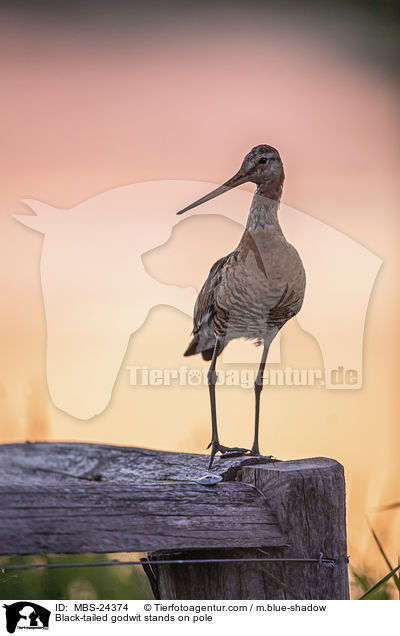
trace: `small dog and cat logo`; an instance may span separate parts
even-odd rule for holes
[[[31,602],[20,601],[9,605],[5,604],[3,606],[6,612],[6,626],[8,633],[13,634],[16,629],[48,629],[49,621],[51,612],[47,609],[35,603]]]

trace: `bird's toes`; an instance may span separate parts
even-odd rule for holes
[[[207,449],[211,447],[210,460],[209,465],[209,469],[211,469],[215,456],[218,452],[221,453],[221,459],[226,458],[230,458],[239,457],[245,455],[252,454],[250,449],[238,447],[227,447],[215,442],[211,442],[207,447]]]
[[[223,458],[226,458],[239,457],[250,453],[250,450],[245,448],[235,447],[222,447],[221,452]]]
[[[211,470],[215,455],[220,449],[218,444],[211,443],[208,448],[211,446],[210,460],[209,463],[208,469]]]

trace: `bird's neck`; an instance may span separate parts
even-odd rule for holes
[[[283,180],[276,183],[268,183],[258,184],[252,202],[246,226],[248,230],[253,231],[258,228],[263,229],[267,227],[275,226],[280,229],[280,227],[277,214],[281,197],[283,184]]]

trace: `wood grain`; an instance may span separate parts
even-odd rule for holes
[[[205,474],[206,456],[152,451],[147,449],[121,448],[90,444],[41,444],[0,445],[0,554],[11,554],[109,552],[171,549],[247,547],[268,543],[272,546],[285,546],[286,540],[268,503],[256,489],[249,485],[223,481],[213,486],[201,486],[195,480]],[[217,470],[224,479],[229,472],[238,470],[244,460],[237,459],[219,463]]]
[[[316,558],[321,554],[326,558],[336,560],[335,566],[322,564],[319,568],[314,563],[292,564],[284,563],[284,579],[286,586],[285,599],[349,599],[346,528],[345,499],[345,486],[343,466],[333,459],[321,458],[308,459],[282,462],[256,467],[244,467],[241,474],[241,481],[255,486],[264,493],[277,516],[282,529],[288,538],[290,545],[285,551],[285,557]]]
[[[348,599],[348,587],[345,509],[345,487],[343,467],[333,459],[317,458],[283,462],[262,458],[216,458],[213,474],[221,476],[222,481],[212,486],[201,485],[196,481],[207,473],[208,456],[82,443],[0,444],[0,554],[68,553],[149,551],[151,559],[182,559],[255,558],[255,563],[168,564],[153,566],[151,578],[160,598],[185,599]],[[259,558],[318,558],[321,552],[325,558],[335,559],[335,564],[295,563],[263,563]]]
[[[142,484],[157,483],[161,481],[186,482],[196,480],[208,473],[209,455],[170,452],[134,447],[124,447],[100,444],[68,442],[46,442],[30,443],[0,444],[0,485],[10,484],[14,485],[30,483],[37,485],[80,483],[97,481],[117,483]],[[211,473],[221,475],[225,481],[234,479],[238,471],[245,465],[256,465],[270,462],[269,458],[246,457],[224,458],[217,456]]]

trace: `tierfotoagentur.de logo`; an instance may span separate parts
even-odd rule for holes
[[[4,605],[6,616],[6,626],[7,632],[11,634],[15,633],[16,629],[48,629],[50,616],[51,612],[47,609],[31,601],[19,601],[9,605],[5,604]]]

